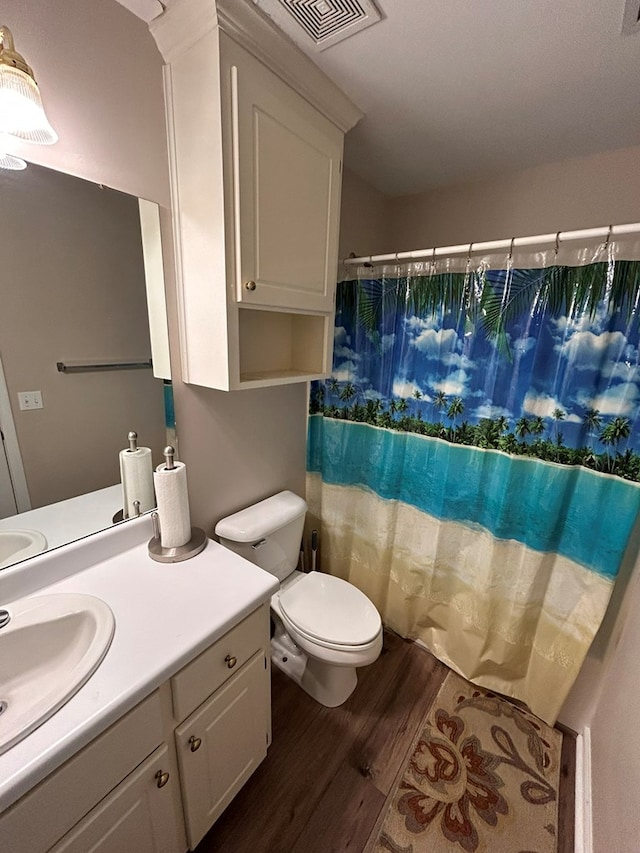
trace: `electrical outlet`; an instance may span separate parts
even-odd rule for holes
[[[37,391],[32,391],[18,392],[19,406],[20,410],[26,410],[43,409],[42,393],[38,389]]]

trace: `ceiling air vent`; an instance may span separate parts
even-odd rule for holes
[[[376,23],[381,19],[381,15],[371,0],[254,0],[279,26],[296,41],[302,45],[301,35],[305,35],[304,44],[311,44],[317,49],[321,51],[353,35],[357,32]]]
[[[640,32],[640,0],[626,0],[622,28],[622,34],[628,34],[636,33]]]

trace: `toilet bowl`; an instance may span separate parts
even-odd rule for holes
[[[271,612],[274,628],[271,644],[271,662],[295,681],[312,697],[327,707],[337,707],[350,696],[357,684],[356,668],[373,663],[382,650],[382,623],[375,606],[361,591],[346,581],[320,572],[302,573],[296,570],[307,505],[303,499],[290,492],[282,492],[220,521],[215,530],[222,544],[278,577],[281,586],[271,599]]]

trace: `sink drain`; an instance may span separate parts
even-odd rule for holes
[[[0,714],[2,714],[7,708],[8,707],[6,702],[2,701],[0,701]]]
[[[8,624],[11,618],[9,611],[5,609],[0,609],[0,628],[1,628]]]

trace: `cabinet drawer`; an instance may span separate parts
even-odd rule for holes
[[[175,718],[179,721],[183,720],[221,685],[239,670],[242,665],[260,648],[266,648],[269,641],[269,607],[268,602],[246,618],[206,650],[171,679],[172,698]]]
[[[159,693],[155,692],[53,773],[9,809],[0,819],[0,850],[15,853],[44,853],[79,821],[126,776],[163,742],[161,707]]]

